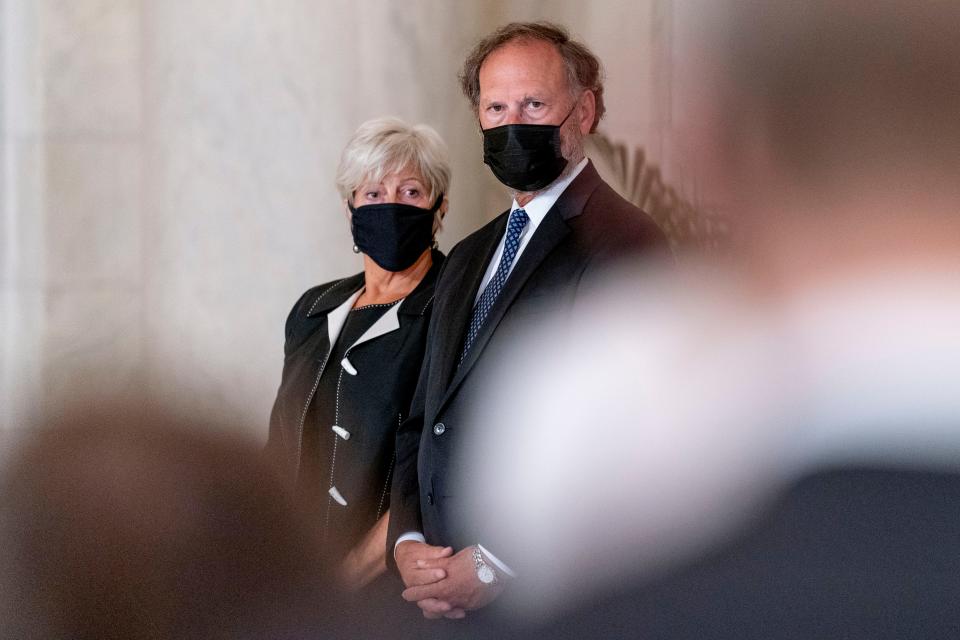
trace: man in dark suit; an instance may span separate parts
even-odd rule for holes
[[[711,0],[696,16],[706,23],[697,40],[676,49],[693,67],[676,82],[678,103],[700,113],[690,128],[704,167],[699,180],[710,200],[736,209],[740,244],[729,270],[715,264],[691,278],[639,283],[635,273],[579,317],[562,348],[526,356],[524,396],[514,398],[512,376],[505,376],[492,401],[504,400],[478,456],[512,436],[512,446],[498,457],[494,483],[473,483],[478,494],[505,496],[484,518],[511,522],[512,538],[497,550],[523,560],[524,589],[509,601],[535,610],[538,624],[517,634],[521,638],[798,639],[923,639],[960,637],[960,303],[960,120],[956,115],[960,86],[960,4],[856,0]],[[539,450],[549,441],[553,464],[530,468],[526,452]],[[530,401],[544,397],[564,397],[560,408]]]
[[[583,139],[595,129],[605,110],[599,60],[583,45],[570,39],[564,29],[547,23],[516,23],[507,25],[480,42],[465,62],[461,82],[483,129],[485,162],[514,195],[511,208],[453,248],[438,282],[425,359],[411,413],[398,434],[388,553],[408,588],[403,597],[417,602],[427,617],[462,617],[465,610],[482,607],[497,597],[513,575],[506,558],[497,558],[492,546],[483,547],[484,532],[467,529],[451,476],[463,451],[464,436],[483,428],[483,381],[496,374],[502,357],[520,331],[568,310],[596,275],[616,257],[666,250],[665,236],[644,213],[621,198],[602,179],[584,154]]]

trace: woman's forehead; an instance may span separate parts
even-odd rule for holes
[[[418,169],[410,165],[398,168],[392,167],[385,167],[371,173],[364,177],[362,184],[415,181],[422,183],[425,182],[423,175]]]

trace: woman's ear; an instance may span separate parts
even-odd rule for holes
[[[352,214],[350,210],[350,204],[348,199],[344,199],[343,202],[344,210],[344,214],[346,219],[348,223],[352,223]]]
[[[442,222],[449,206],[449,200],[445,195],[434,217],[433,231],[434,241],[436,243],[435,236],[442,230],[443,226]]]

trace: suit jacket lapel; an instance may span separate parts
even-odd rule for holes
[[[590,196],[600,183],[600,176],[589,161],[582,171],[563,193],[540,224],[518,260],[465,359],[456,370],[452,380],[445,392],[438,410],[449,400],[479,358],[488,342],[509,308],[528,280],[544,260],[571,230],[567,221],[581,214]],[[455,365],[473,306],[473,301],[479,283],[478,279],[469,298],[469,310],[466,316],[457,320],[461,323],[461,330],[453,357]],[[507,216],[503,216],[504,223],[495,237],[494,249],[502,236]],[[481,278],[491,254],[492,249],[480,269]]]
[[[467,249],[467,265],[458,273],[450,273],[451,284],[450,291],[454,292],[443,308],[437,307],[434,312],[436,317],[443,318],[448,330],[446,339],[442,341],[442,350],[439,355],[440,379],[443,385],[439,392],[444,392],[455,372],[461,349],[469,324],[477,292],[488,264],[497,247],[506,227],[509,212],[505,212],[490,228],[490,233],[485,237],[480,239],[476,247]]]
[[[543,220],[520,257],[486,319],[470,350],[457,370],[453,379],[445,394],[442,404],[446,402],[469,372],[482,353],[487,343],[512,303],[526,282],[543,260],[569,232],[569,227],[560,216],[550,214]]]
[[[328,341],[328,355],[335,343],[357,298],[361,295],[363,289],[358,289],[338,306],[329,312],[327,319]]]
[[[405,300],[401,300],[400,302],[392,306],[365,331],[348,349],[351,349],[365,342],[375,339],[400,328],[398,313]]]

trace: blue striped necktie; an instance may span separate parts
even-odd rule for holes
[[[530,218],[523,209],[520,208],[513,211],[510,216],[505,237],[503,252],[497,269],[493,277],[487,285],[474,307],[469,327],[459,361],[461,363],[472,346],[493,305],[503,288],[519,248],[521,234]]]

